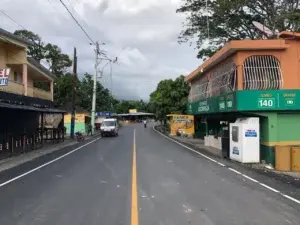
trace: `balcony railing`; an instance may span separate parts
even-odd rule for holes
[[[31,96],[37,98],[41,98],[43,99],[52,101],[52,96],[51,92],[46,91],[41,89],[35,88],[33,88],[33,96]]]
[[[19,95],[24,95],[24,86],[23,84],[12,81],[9,81],[7,86],[0,86],[0,91],[11,93]],[[51,92],[46,91],[36,88],[28,86],[27,89],[27,96],[41,99],[48,100],[52,101],[52,96]]]
[[[23,84],[12,81],[9,81],[7,86],[0,86],[0,91],[7,92],[20,95],[24,95],[24,88]]]

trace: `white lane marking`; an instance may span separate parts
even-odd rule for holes
[[[236,173],[237,174],[241,175],[246,178],[254,182],[259,184],[264,187],[274,192],[279,194],[292,201],[296,203],[300,204],[300,200],[294,198],[288,195],[286,195],[277,190],[254,179],[232,168],[228,167],[228,169]],[[153,130],[160,134],[161,135],[175,143],[176,143],[181,146],[187,149],[212,161],[216,163],[221,166],[224,166],[225,168],[225,165],[199,152],[198,152],[191,148],[186,146],[181,143],[176,141],[169,137],[156,130],[154,126],[153,125]],[[207,183],[206,181],[205,183]]]
[[[0,187],[2,187],[8,184],[21,178],[38,170],[42,168],[59,160],[71,154],[88,145],[100,139],[101,138],[96,138],[96,139],[85,144],[65,154],[57,158],[39,166],[22,174],[4,182],[0,184]]]
[[[179,145],[199,155],[200,155],[213,162],[218,163],[217,161],[197,151],[189,147],[182,144],[183,143],[178,142],[163,134],[159,132],[153,127],[154,132],[155,131],[166,138]]]
[[[244,174],[242,176],[256,183],[258,183],[258,181]]]
[[[260,185],[276,193],[279,193],[279,191],[265,184],[261,183],[259,183]]]
[[[300,204],[300,201],[294,198],[287,195],[281,193],[282,197],[283,195],[284,197],[289,199],[299,204]]]
[[[232,168],[227,168],[230,170],[236,173],[237,174],[243,175],[242,174],[242,173]]]

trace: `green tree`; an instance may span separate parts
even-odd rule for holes
[[[72,86],[74,77],[72,74],[68,73],[64,75],[66,76],[57,77],[54,82],[54,96],[55,104],[60,107],[64,106],[66,104],[72,100]],[[78,79],[76,84],[80,86],[80,82]],[[79,98],[76,98],[78,102],[79,100],[80,102]]]
[[[56,45],[51,44],[49,43],[44,47],[45,51],[45,58],[46,60],[49,64],[50,68],[49,68],[52,73],[58,76],[61,76],[65,74],[68,70],[68,69],[72,64],[72,62],[70,58],[67,54],[62,53],[61,49]]]
[[[68,72],[68,68],[72,65],[72,62],[70,58],[67,54],[62,53],[61,49],[56,45],[54,45],[50,43],[46,44],[44,43],[39,35],[27,30],[17,30],[13,33],[18,36],[19,36],[24,39],[28,40],[33,43],[31,44],[33,45],[28,46],[28,56],[29,56],[35,59],[40,62],[42,60],[46,60],[49,65],[49,70],[54,74],[58,76],[62,76]]]
[[[28,48],[28,56],[33,58],[40,62],[43,58],[44,59],[45,50],[44,48],[44,44],[40,36],[30,31],[26,30],[17,30],[13,33],[16,35],[26,40],[28,40],[33,43]]]
[[[150,111],[155,112],[157,119],[162,120],[162,121],[166,119],[166,115],[172,113],[186,113],[186,106],[188,98],[189,92],[189,88],[188,84],[184,80],[184,76],[182,75],[174,80],[170,79],[160,81],[155,91],[150,94],[150,98],[149,107]]]
[[[93,84],[92,75],[86,73],[83,78],[78,87],[77,94],[78,92],[78,100],[77,104],[78,104],[83,108],[89,111],[91,111],[92,107]],[[96,111],[111,111],[114,103],[114,99],[113,98],[110,94],[109,90],[104,88],[100,82],[97,82],[96,91]]]
[[[206,0],[184,0],[183,5],[176,11],[179,13],[183,13],[187,15],[186,21],[184,25],[184,28],[179,37],[179,42],[190,42],[196,39],[196,44],[199,51],[197,57],[203,59],[212,55],[224,45],[228,40],[256,39],[261,35],[257,29],[253,26],[252,21],[258,21],[275,31],[300,31],[300,0],[242,0],[208,0],[206,9]],[[208,32],[207,19],[207,14],[210,26]]]

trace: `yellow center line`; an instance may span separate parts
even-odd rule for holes
[[[137,180],[136,161],[136,133],[134,128],[133,143],[133,153],[132,172],[132,192],[131,211],[131,225],[137,225],[139,224],[138,213],[138,207],[137,188]]]

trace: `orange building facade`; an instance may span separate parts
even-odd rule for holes
[[[189,114],[195,115],[195,122],[198,117],[198,124],[196,124],[196,132],[202,130],[202,135],[211,132],[215,135],[220,131],[220,121],[234,122],[237,118],[254,116],[260,117],[261,141],[261,159],[274,164],[274,149],[275,145],[300,145],[300,132],[297,130],[300,126],[300,33],[282,32],[277,39],[271,40],[250,40],[232,41],[227,44],[219,51],[190,74],[184,79],[189,83],[191,88],[189,97],[188,110]],[[205,121],[205,130],[204,128],[202,121]]]

